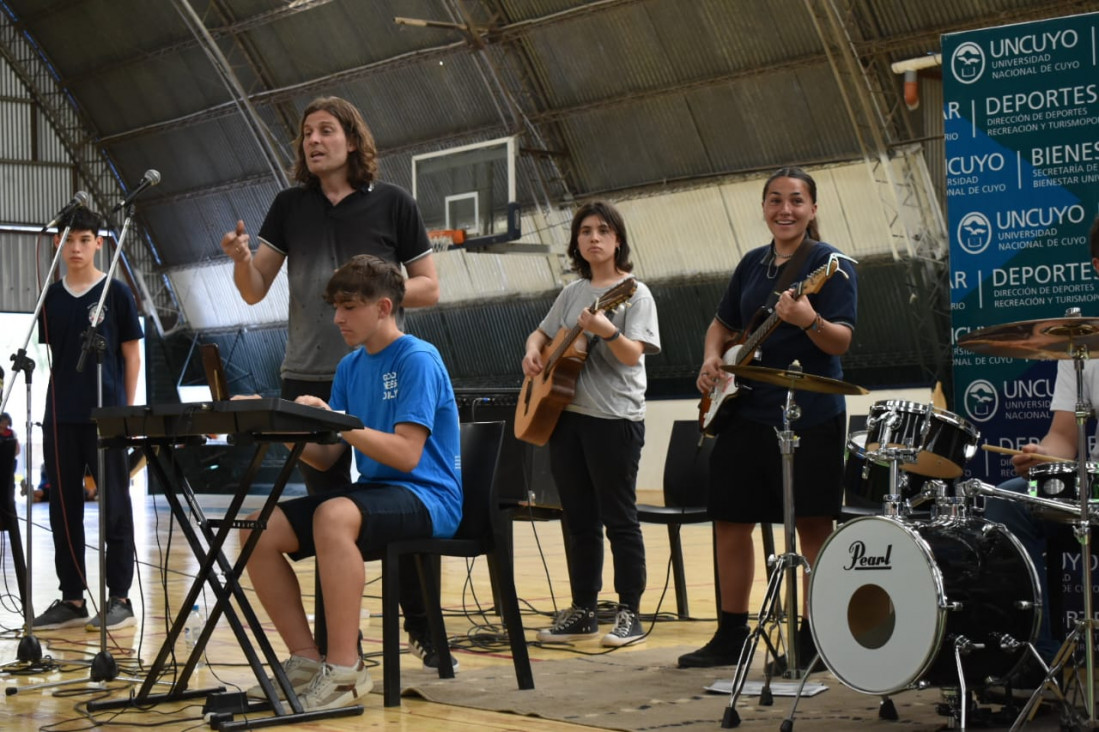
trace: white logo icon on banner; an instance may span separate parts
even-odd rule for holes
[[[988,218],[980,212],[971,212],[962,218],[957,228],[957,237],[959,244],[966,253],[973,255],[979,254],[985,250],[991,242],[992,236],[992,225]]]
[[[965,392],[964,399],[964,406],[971,419],[978,422],[986,422],[995,415],[998,408],[998,396],[995,388],[989,381],[981,379],[971,382]]]
[[[981,78],[985,67],[985,58],[984,53],[980,46],[973,42],[965,42],[957,47],[951,57],[951,70],[956,80],[964,84],[972,84]]]

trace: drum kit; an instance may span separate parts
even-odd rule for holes
[[[782,430],[777,430],[783,464],[785,554],[767,559],[771,570],[757,628],[743,647],[722,727],[740,724],[735,707],[760,636],[774,652],[765,627],[785,629],[788,677],[802,680],[784,730],[790,729],[807,678],[796,656],[797,567],[809,573],[808,616],[819,659],[844,684],[857,691],[882,697],[879,717],[897,719],[889,694],[935,686],[950,690],[950,713],[965,729],[971,689],[1005,684],[1029,656],[1047,675],[1016,718],[1012,730],[1025,724],[1044,689],[1057,699],[1070,726],[1095,728],[1092,595],[1084,591],[1084,613],[1050,666],[1034,649],[1043,609],[1041,591],[1033,563],[1020,542],[1005,526],[983,519],[977,507],[977,496],[1024,502],[1037,516],[1073,525],[1085,557],[1090,555],[1091,514],[1099,513],[1099,463],[1049,458],[1029,470],[1037,496],[1003,490],[974,479],[962,480],[966,462],[976,455],[980,432],[960,416],[934,406],[898,400],[877,401],[870,410],[865,431],[853,432],[848,441],[845,487],[848,505],[879,509],[844,523],[825,540],[810,572],[806,559],[796,553],[793,490],[793,455],[799,441],[789,427],[801,415],[792,395],[798,390],[842,394],[865,394],[867,390],[846,382],[803,373],[796,361],[788,370],[732,365],[722,367],[740,378],[786,387]],[[1026,359],[1073,359],[1077,384],[1078,455],[1087,455],[1086,421],[1093,413],[1083,394],[1083,362],[1099,351],[1099,319],[1085,319],[1072,310],[1065,318],[1016,322],[975,331],[957,341],[961,347],[983,354]],[[1070,704],[1054,680],[1066,665],[1075,665],[1087,714]],[[1084,561],[1082,587],[1091,588],[1091,566]],[[770,667],[760,702],[769,699]],[[786,607],[777,599],[785,581]],[[926,514],[913,510],[929,502]]]

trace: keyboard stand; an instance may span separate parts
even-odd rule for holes
[[[95,701],[88,704],[89,711],[135,707],[206,697],[210,728],[225,730],[249,729],[363,714],[362,705],[319,711],[304,711],[239,581],[248,560],[307,442],[336,442],[338,432],[269,433],[234,434],[236,444],[256,443],[255,453],[223,518],[207,519],[176,456],[176,451],[201,444],[205,439],[198,436],[146,437],[102,436],[100,442],[109,447],[133,446],[141,448],[153,473],[165,488],[165,497],[200,567],[196,576],[139,691],[129,699]],[[250,701],[241,693],[226,694],[224,687],[188,690],[188,684],[209,638],[223,613],[267,699],[263,701]],[[152,689],[162,676],[203,585],[208,585],[216,599],[190,655],[167,693],[151,694]],[[271,443],[292,443],[291,451],[260,511],[258,521],[240,520],[239,513]],[[232,530],[242,528],[254,529],[232,564],[222,550]],[[267,674],[269,668],[286,696],[283,702]],[[252,714],[270,710],[274,716],[257,718]],[[234,714],[249,714],[244,720],[233,720]]]

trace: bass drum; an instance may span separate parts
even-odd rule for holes
[[[1006,635],[1022,643],[1035,641],[1040,617],[1041,597],[1034,566],[1015,537],[1001,525],[973,517],[943,519],[928,523],[911,523],[889,517],[869,516],[847,522],[826,540],[811,571],[808,598],[812,634],[823,662],[840,681],[859,692],[878,695],[898,692],[922,681],[934,686],[958,687],[958,678],[953,646],[959,636],[985,646],[961,657],[967,687],[1012,674],[1026,650],[1002,651],[999,640]]]

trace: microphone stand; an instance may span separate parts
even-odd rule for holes
[[[100,650],[93,659],[90,669],[90,682],[112,681],[118,674],[118,666],[107,647],[107,614],[108,602],[106,586],[106,546],[107,522],[111,497],[106,474],[107,448],[99,443],[97,480],[99,499],[98,523],[99,573],[99,620]],[[133,211],[132,204],[125,207],[126,218],[104,281],[104,287],[88,328],[83,335],[82,352],[76,368],[78,373],[82,373],[89,353],[94,356],[96,364],[97,407],[103,408],[103,360],[107,345],[105,338],[97,332],[105,303],[132,221]],[[107,221],[113,232],[113,222]]]
[[[23,372],[26,389],[26,426],[25,437],[26,449],[24,461],[28,478],[34,467],[33,457],[32,376],[35,361],[27,356],[27,349],[44,304],[46,295],[61,258],[61,252],[69,232],[68,226],[62,232],[48,272],[36,303],[35,309],[22,346],[11,358],[13,365],[11,378],[4,383],[3,397],[0,401],[0,412],[5,411],[18,374]],[[9,668],[20,666],[20,671],[35,670],[51,670],[57,667],[53,661],[43,662],[41,643],[33,633],[33,621],[34,617],[32,581],[25,581],[23,591],[24,629],[17,650],[17,660],[0,666],[0,671],[7,672]],[[32,514],[34,501],[33,485],[29,480],[26,495],[25,525],[26,549],[26,577],[33,578]]]
[[[115,680],[118,676],[118,665],[107,646],[106,534],[108,509],[111,498],[106,476],[107,448],[101,443],[97,446],[98,456],[97,482],[99,506],[98,516],[99,582],[99,602],[98,609],[100,644],[99,650],[90,663],[88,679],[68,680],[13,688],[21,692],[87,682],[101,683]],[[82,352],[76,368],[78,374],[83,372],[88,355],[92,354],[96,361],[97,407],[103,408],[103,360],[106,347],[106,340],[97,330],[110,287],[132,220],[132,203],[126,207],[126,218],[104,281],[104,287],[88,328],[82,336]],[[142,679],[127,678],[123,680],[137,682]],[[107,220],[113,233],[113,222]]]

